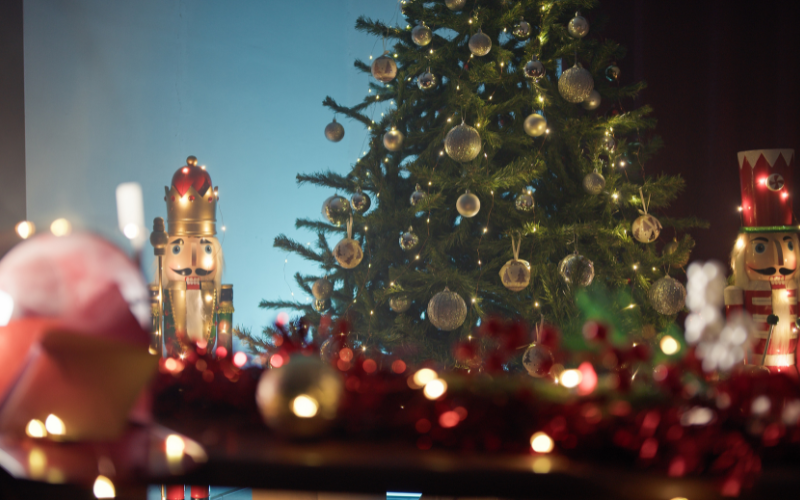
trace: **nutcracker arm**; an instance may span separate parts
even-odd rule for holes
[[[724,289],[724,303],[726,307],[726,317],[730,317],[731,315],[741,313],[744,308],[744,291],[741,287],[729,286]]]

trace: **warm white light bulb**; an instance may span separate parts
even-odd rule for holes
[[[297,417],[304,418],[313,418],[317,413],[319,408],[319,404],[316,399],[308,395],[302,394],[293,399],[291,407],[293,412]]]

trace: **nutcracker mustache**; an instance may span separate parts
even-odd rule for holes
[[[212,273],[215,269],[206,270],[201,268],[197,268],[193,270],[192,268],[185,268],[183,269],[172,269],[177,274],[183,276],[189,276],[193,273],[198,276],[206,276]]]
[[[790,275],[795,272],[796,269],[790,269],[781,267],[777,272],[775,267],[769,267],[767,268],[759,269],[749,268],[755,272],[764,275],[773,275],[778,272],[782,275],[786,276]]]

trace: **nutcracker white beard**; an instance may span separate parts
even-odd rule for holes
[[[780,322],[775,326],[770,342],[769,353],[790,354],[790,342],[796,335],[790,306],[797,303],[797,297],[789,297],[789,290],[797,290],[797,280],[798,244],[797,235],[792,233],[750,233],[740,235],[731,254],[731,265],[734,276],[734,285],[744,290],[771,290],[772,294],[771,300],[772,314],[778,316]],[[759,255],[753,248],[759,243],[764,243],[767,248]],[[753,271],[757,269],[762,270],[774,267],[774,272],[770,275]],[[760,364],[760,354],[750,361],[756,364]],[[777,245],[781,246],[780,255],[777,250]],[[795,270],[792,274],[786,274],[788,270]],[[780,288],[773,288],[774,285],[784,285]]]

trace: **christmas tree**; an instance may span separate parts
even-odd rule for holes
[[[274,245],[320,264],[320,275],[295,275],[302,289],[318,298],[313,304],[262,300],[262,308],[294,309],[315,326],[325,314],[348,319],[350,344],[386,353],[401,352],[411,361],[433,360],[447,367],[462,367],[453,350],[486,315],[555,324],[569,335],[583,324],[576,297],[586,289],[607,297],[607,309],[623,320],[639,341],[655,341],[658,333],[667,330],[683,305],[683,287],[665,276],[682,272],[694,242],[684,231],[700,224],[695,220],[677,220],[657,214],[676,198],[684,183],[679,177],[653,175],[644,165],[660,145],[648,106],[633,108],[633,99],[646,87],[642,81],[623,86],[616,63],[626,52],[617,43],[595,36],[601,26],[593,1],[413,0],[401,3],[406,22],[396,26],[359,17],[355,28],[395,44],[379,58],[354,64],[370,77],[370,90],[361,103],[348,108],[328,96],[322,104],[366,128],[370,147],[345,176],[330,172],[297,175],[298,181],[332,188],[320,220],[299,219],[295,226],[317,232],[316,250],[280,234]],[[242,334],[242,340],[256,352],[270,349],[273,330],[268,326],[262,334]],[[336,142],[344,135],[340,123],[330,123],[325,136]],[[392,105],[377,121],[368,116],[371,107],[388,102]],[[351,221],[352,242],[346,239]]]

